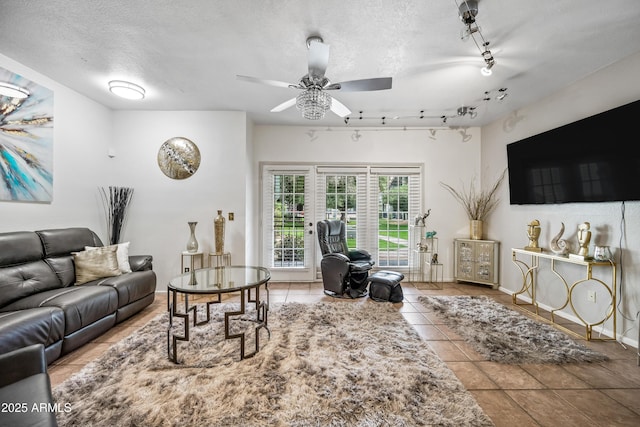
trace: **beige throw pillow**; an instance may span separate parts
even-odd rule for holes
[[[118,244],[109,246],[108,247],[117,247],[116,255],[119,268],[122,273],[128,273],[132,272],[132,270],[129,261],[129,250],[130,242],[126,242]],[[101,249],[103,247],[95,247],[85,246],[85,250]]]
[[[76,277],[75,285],[78,285],[102,278],[116,276],[121,274],[118,264],[116,252],[117,252],[117,247],[104,247],[80,252],[73,252]]]

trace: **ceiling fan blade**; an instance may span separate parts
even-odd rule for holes
[[[330,109],[333,112],[337,115],[341,117],[345,117],[351,114],[351,111],[343,104],[334,97],[332,97],[332,101]]]
[[[296,98],[292,98],[282,103],[270,110],[272,112],[280,112],[295,105],[296,103]]]
[[[278,81],[272,80],[262,79],[254,77],[240,75],[236,75],[237,79],[240,80],[255,83],[264,84],[272,86],[290,88],[299,88],[299,85]]]
[[[392,85],[392,77],[383,77],[381,78],[377,78],[356,80],[334,83],[326,87],[325,89],[330,90],[353,91],[371,91],[391,89]]]
[[[308,59],[308,65],[309,75],[312,79],[322,79],[325,74],[329,59],[329,45],[323,43],[317,40],[311,40],[309,44]]]

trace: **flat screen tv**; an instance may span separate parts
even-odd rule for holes
[[[510,204],[554,204],[580,202],[596,202],[640,200],[640,156],[638,152],[639,139],[636,120],[640,120],[640,100],[507,145]]]

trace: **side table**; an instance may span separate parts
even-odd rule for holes
[[[195,270],[196,260],[199,260],[199,268],[204,268],[204,259],[203,252],[193,252],[183,251],[181,254],[181,274],[191,272]],[[189,257],[189,270],[185,270],[185,257]]]
[[[208,256],[208,264],[209,268],[219,267],[226,266],[231,266],[231,255],[229,252],[221,253],[210,252]]]

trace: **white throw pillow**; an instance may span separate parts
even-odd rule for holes
[[[128,273],[132,272],[132,270],[129,261],[129,250],[130,242],[125,242],[119,244],[108,246],[106,247],[113,247],[117,248],[116,254],[117,258],[118,266],[122,273]],[[92,247],[86,246],[84,250],[90,250],[99,249],[102,247]]]

